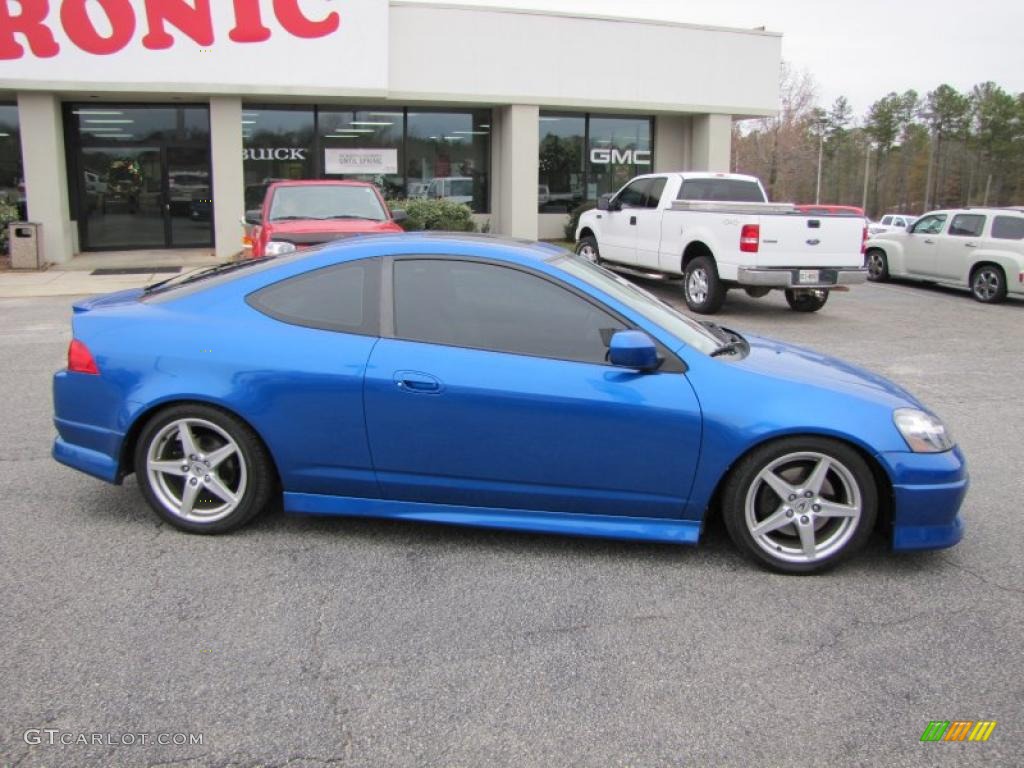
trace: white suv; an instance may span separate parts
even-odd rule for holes
[[[969,288],[978,301],[993,303],[1003,301],[1009,293],[1024,297],[1024,208],[968,208],[964,209],[933,211],[919,218],[906,231],[897,230],[873,236],[866,244],[866,263],[871,281],[885,281],[889,276],[910,278]]]
[[[876,223],[869,224],[869,235],[875,235],[893,231],[896,229],[905,230],[914,223],[917,217],[903,214],[886,214]]]

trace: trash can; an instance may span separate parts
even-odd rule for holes
[[[9,236],[8,240],[12,269],[39,269],[43,266],[41,239],[41,224],[25,222],[16,222],[9,225]]]

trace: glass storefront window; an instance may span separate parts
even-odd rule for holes
[[[19,127],[18,110],[16,105],[0,105],[0,199],[18,206],[21,217],[25,218],[24,203],[24,184]]]
[[[635,175],[652,172],[652,120],[648,118],[602,117],[591,117],[589,125],[588,172],[588,199],[595,199],[603,194],[615,192]]]
[[[273,181],[311,178],[315,178],[314,164],[315,130],[314,109],[268,108],[246,106],[242,113],[243,165],[245,185],[245,206],[247,210],[260,207],[267,185]]]
[[[70,114],[73,130],[77,131],[82,146],[91,146],[126,143],[176,142],[181,143],[209,143],[209,124],[208,109],[204,107],[171,107],[129,106],[114,104],[81,104],[71,106]]]
[[[407,157],[405,161],[408,198],[424,197],[449,200],[469,205],[474,212],[487,212],[489,199],[489,170],[491,114],[487,109],[462,112],[409,111],[407,118]]]
[[[557,213],[570,211],[584,200],[585,178],[584,153],[586,130],[586,115],[563,115],[545,114],[540,116],[539,129],[539,174],[538,207],[540,213]]]
[[[388,200],[405,197],[403,142],[405,126],[403,111],[382,109],[359,110],[319,110],[318,127],[322,153],[321,159],[324,177],[360,180],[374,183]]]

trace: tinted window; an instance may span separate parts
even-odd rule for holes
[[[664,190],[666,179],[662,177],[651,180],[650,186],[647,192],[647,200],[646,207],[651,208],[657,208]]]
[[[539,119],[539,183],[546,188],[547,194],[539,196],[538,204],[540,212],[569,212],[584,200],[585,153],[586,117],[582,115],[557,115],[542,113]]]
[[[979,237],[984,229],[985,220],[985,216],[976,214],[959,214],[953,217],[948,234],[956,236]]]
[[[1014,216],[996,216],[993,221],[991,237],[998,239],[1006,239],[1019,240],[1024,239],[1024,217]]]
[[[650,186],[650,179],[640,179],[630,184],[620,192],[616,201],[625,207],[636,208],[641,208],[646,207],[647,201],[647,191]]]
[[[624,328],[624,324],[600,308],[550,281],[515,269],[467,261],[414,259],[396,261],[394,265],[395,329],[396,337],[416,341],[591,363],[604,363],[607,347],[605,340],[616,330]]]
[[[487,110],[440,112],[423,110],[407,112],[404,167],[408,185],[407,195],[411,198],[428,196],[468,205],[476,212],[487,212],[489,205],[489,175],[491,112]]]
[[[939,234],[944,227],[947,216],[943,214],[924,216],[916,222],[910,231],[913,233],[926,234]]]
[[[327,330],[364,335],[377,335],[379,326],[380,265],[378,260],[361,260],[311,271],[276,283],[251,294],[247,299],[248,303],[260,312],[286,323]]]
[[[755,182],[731,179],[708,178],[685,180],[681,187],[678,199],[682,200],[728,202],[766,202],[759,185]]]

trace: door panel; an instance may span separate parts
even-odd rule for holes
[[[371,353],[365,384],[365,407],[373,463],[385,497],[419,502],[645,517],[676,517],[681,514],[693,479],[700,443],[700,410],[686,376],[676,373],[641,374],[605,365],[565,361],[383,338]],[[405,385],[409,379],[423,386]]]
[[[939,258],[940,244],[947,238],[944,234],[947,218],[944,213],[922,217],[913,227],[913,231],[905,238],[904,253],[905,265],[908,273],[915,276],[934,277],[940,275]]]
[[[81,214],[85,219],[83,247],[90,249],[112,249],[132,247],[163,247],[165,243],[163,200],[164,175],[160,148],[123,147],[119,148],[85,148],[81,155]]]

